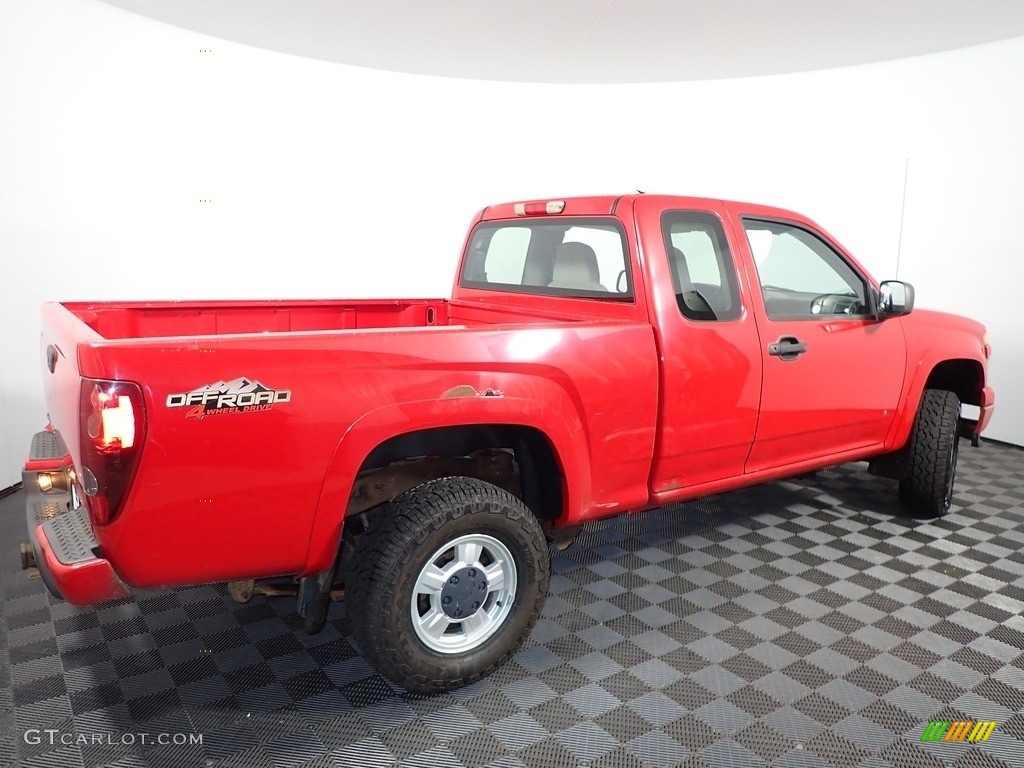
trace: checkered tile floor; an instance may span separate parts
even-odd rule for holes
[[[869,476],[864,464],[850,464],[807,477],[587,526],[574,547],[554,557],[552,588],[542,619],[517,657],[489,679],[450,694],[428,697],[405,694],[376,674],[353,645],[343,603],[333,605],[327,630],[312,638],[301,634],[291,598],[255,598],[247,605],[235,604],[221,586],[145,593],[92,611],[49,600],[42,584],[19,570],[17,542],[25,538],[22,494],[0,502],[0,766],[505,766],[718,766],[991,768],[1024,764],[1024,451],[991,443],[977,451],[963,444],[954,511],[936,523],[899,518],[894,483]],[[985,743],[920,742],[929,720],[996,720],[999,725]],[[153,743],[201,735],[202,744]]]

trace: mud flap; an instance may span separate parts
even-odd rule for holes
[[[323,630],[331,600],[332,587],[337,571],[341,555],[340,551],[331,568],[299,579],[297,599],[297,612],[303,620],[303,629],[308,634],[316,634]]]

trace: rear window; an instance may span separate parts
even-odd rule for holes
[[[461,287],[606,300],[633,300],[633,288],[628,266],[625,238],[618,222],[613,219],[575,218],[531,219],[480,223],[471,236],[460,279]]]

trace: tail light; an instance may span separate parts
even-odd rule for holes
[[[140,458],[145,426],[143,396],[140,388],[132,382],[82,379],[80,395],[81,482],[92,522],[100,525],[112,521],[120,511]]]

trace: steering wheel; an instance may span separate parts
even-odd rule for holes
[[[856,314],[859,303],[857,295],[839,294],[824,294],[813,299],[810,305],[810,314],[815,315]]]
[[[715,319],[715,312],[705,298],[697,290],[691,290],[677,293],[677,301],[681,310],[686,315],[692,317],[696,315],[697,319]]]

